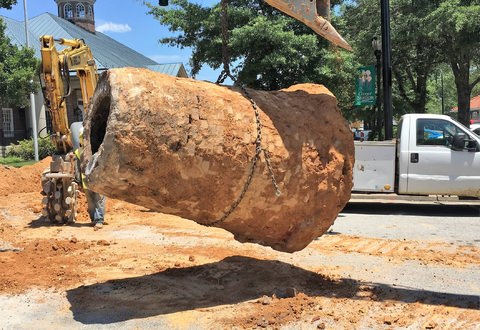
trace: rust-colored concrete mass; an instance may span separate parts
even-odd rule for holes
[[[224,221],[218,222],[242,192],[250,170],[256,147],[257,126],[253,109],[249,100],[239,89],[219,86],[212,83],[172,77],[143,69],[125,68],[110,70],[102,75],[93,98],[92,106],[85,121],[85,150],[82,165],[86,169],[89,188],[111,197],[144,206],[155,211],[176,215],[204,224],[223,228],[234,234],[237,240],[265,245],[281,251],[291,252],[300,250],[327,230],[350,198],[354,153],[351,133],[337,106],[336,98],[323,86],[312,84],[295,85],[287,89],[271,92],[247,90],[258,106],[262,125],[262,147],[268,150],[274,174],[282,194],[277,198],[263,153],[258,161],[252,182],[238,206]]]

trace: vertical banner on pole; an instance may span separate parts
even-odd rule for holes
[[[376,105],[376,70],[375,66],[366,66],[358,68],[357,73],[355,85],[355,106]]]

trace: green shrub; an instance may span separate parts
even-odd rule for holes
[[[39,159],[42,159],[53,155],[57,151],[55,146],[52,142],[50,138],[40,138],[39,141]]]
[[[31,140],[23,140],[18,142],[18,144],[11,144],[9,150],[8,148],[7,156],[10,157],[17,157],[26,160],[34,158],[33,151],[33,141]]]
[[[10,165],[8,164],[23,162],[24,160],[18,157],[14,156],[9,156],[11,157],[0,157],[0,164],[3,165]]]
[[[17,142],[19,144],[11,144],[9,149],[7,153],[7,156],[20,158],[24,160],[29,160],[34,159],[34,152],[33,139],[28,139]],[[38,141],[38,146],[39,160],[44,158],[50,156],[55,153],[56,149],[52,142],[51,142],[50,138],[39,138]]]

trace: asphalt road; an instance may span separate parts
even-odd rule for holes
[[[347,234],[381,238],[415,240],[440,241],[464,245],[480,246],[480,204],[476,201],[468,203],[452,203],[425,201],[402,201],[357,199],[349,203],[339,216],[332,229]]]
[[[384,283],[392,283],[396,286],[452,295],[453,300],[461,300],[468,296],[480,309],[480,264],[470,264],[465,267],[453,267],[444,265],[446,256],[450,257],[453,262],[462,255],[461,249],[476,248],[480,247],[480,208],[477,201],[470,203],[457,202],[443,203],[428,201],[404,201],[356,199],[343,210],[330,230],[330,234],[341,234],[357,236],[363,239],[375,238],[389,241],[389,250],[395,249],[395,242],[407,242],[416,243],[418,247],[427,246],[427,251],[434,245],[433,253],[438,254],[438,258],[444,260],[436,264],[417,262],[392,263],[388,265],[379,265],[383,271],[370,272],[371,267],[376,267],[375,259],[369,260],[365,254],[357,259],[351,258],[344,263],[353,266],[354,271],[344,275],[357,277],[374,282],[381,278]],[[416,251],[405,251],[405,256],[415,255]],[[453,254],[448,253],[449,248],[457,252]],[[341,260],[337,255],[337,263]],[[368,252],[368,247],[362,249]]]

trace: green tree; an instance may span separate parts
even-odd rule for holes
[[[453,115],[449,111],[457,105],[457,98],[454,77],[449,65],[443,63],[435,68],[435,69],[430,76],[428,82],[428,88],[430,97],[427,103],[426,108],[428,113],[448,114]],[[443,112],[442,109],[442,99],[443,101]]]
[[[39,63],[34,56],[34,50],[25,48],[20,49],[11,43],[10,39],[5,34],[5,26],[0,19],[0,103],[9,105],[24,106],[28,104],[28,94],[36,90],[36,86],[32,81]]]
[[[441,60],[439,49],[434,37],[429,35],[430,30],[429,23],[425,18],[435,5],[433,1],[413,0],[391,0],[391,34],[392,56],[392,74],[394,79],[393,90],[393,101],[397,115],[407,112],[425,113],[428,97],[427,80],[432,70]],[[371,0],[345,1],[345,19],[348,23],[348,38],[354,45],[359,61],[363,64],[373,63],[373,51],[370,44],[372,37],[381,35],[380,2]]]
[[[0,0],[0,8],[11,9],[13,8],[11,7],[17,3],[17,0]]]
[[[468,123],[469,115],[469,102],[472,92],[480,81],[480,25],[477,20],[480,15],[480,0],[391,0],[392,69],[394,78],[393,91],[395,109],[397,114],[404,112],[426,112],[427,104],[432,105],[431,98],[437,95],[430,95],[435,74],[442,63],[448,63],[452,70],[456,88],[459,111],[458,115],[461,122]],[[349,22],[347,39],[352,41],[360,62],[365,65],[371,60],[369,42],[371,36],[380,34],[380,2],[371,0],[358,0],[356,1],[345,1],[345,19]]]
[[[431,29],[429,20],[425,17],[436,7],[435,1],[413,0],[396,0],[393,9],[393,33],[392,44],[394,44],[395,54],[395,59],[392,64],[392,68],[395,79],[398,85],[398,91],[403,100],[405,100],[413,111],[417,113],[425,113],[428,99],[428,79],[435,66],[441,62],[442,58],[440,49],[436,40],[429,35]]]
[[[454,75],[457,92],[458,109],[458,120],[468,126],[470,112],[470,100],[472,91],[480,81],[480,70],[477,69],[480,64],[480,25],[478,21],[480,16],[480,0],[445,0],[439,1],[439,5],[425,18],[431,23],[431,35],[436,38],[445,60],[450,66]]]
[[[20,106],[24,106],[28,104],[28,94],[35,91],[37,86],[32,82],[38,63],[34,56],[34,50],[25,48],[20,49],[11,43],[10,39],[5,35],[5,25],[0,18],[0,104],[4,104]],[[17,4],[17,0],[0,0],[0,8],[12,9],[12,5]]]
[[[472,92],[472,96],[475,96],[480,95],[480,84],[477,84],[473,87]],[[472,75],[475,76],[480,75],[480,65],[478,65],[474,68],[472,68],[473,72]]]
[[[348,96],[345,90],[352,90],[353,80],[348,73],[353,68],[351,55],[343,51],[335,50],[322,38],[318,36],[306,26],[287,16],[262,1],[256,0],[231,0],[228,9],[228,55],[230,63],[234,63],[233,73],[239,82],[254,89],[274,90],[286,87],[296,83],[310,82],[323,83],[339,98],[341,104],[352,104],[353,92]],[[176,35],[160,39],[161,43],[182,48],[188,47],[192,49],[190,64],[193,76],[198,73],[203,65],[207,65],[215,69],[222,68],[222,29],[220,19],[220,6],[206,7],[183,0],[172,0],[173,8],[167,9],[147,4],[150,9],[150,13]]]

